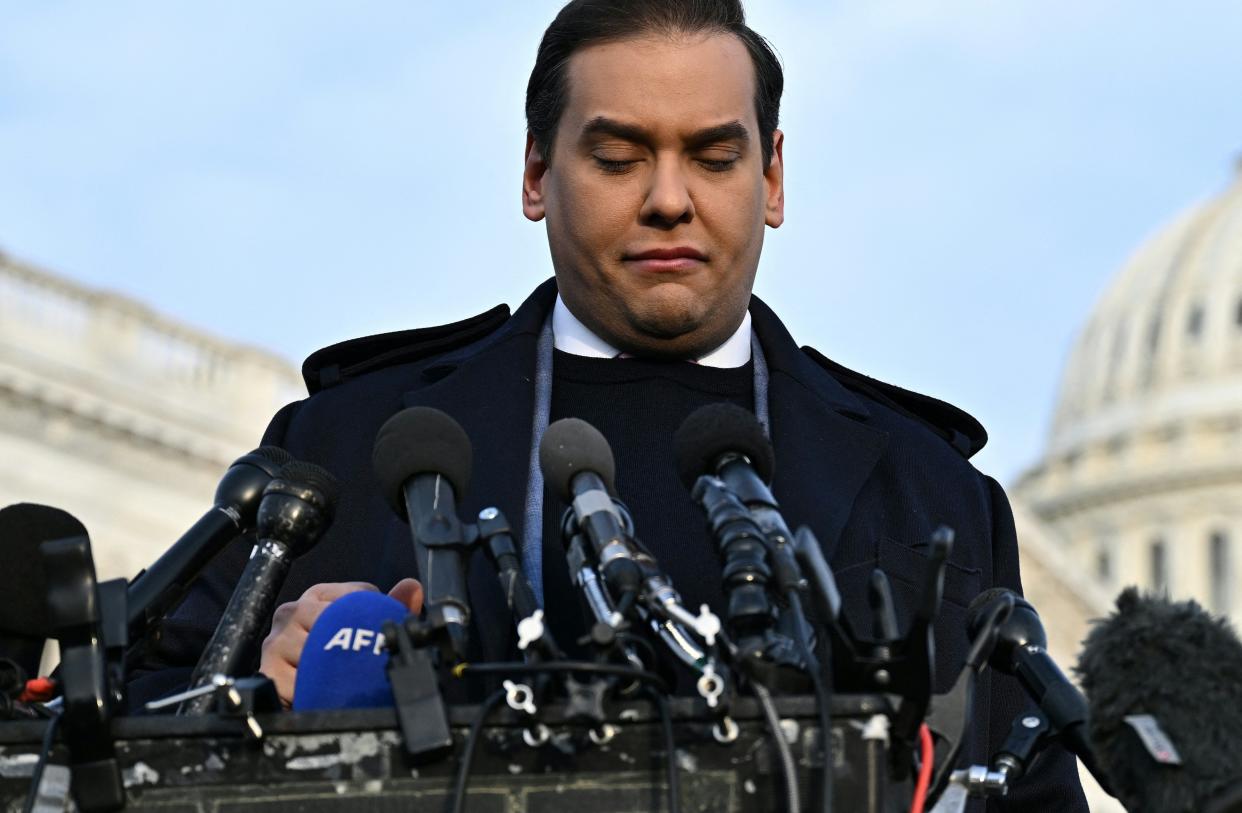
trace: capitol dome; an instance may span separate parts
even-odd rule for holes
[[[1067,361],[1047,448],[1041,461],[1023,476],[1013,491],[1103,589],[1132,584],[1197,599],[1215,611],[1229,613],[1242,608],[1236,585],[1242,570],[1242,414],[1242,174],[1222,194],[1182,214],[1144,243],[1112,282],[1079,335]]]

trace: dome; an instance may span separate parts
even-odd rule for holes
[[[1082,570],[1107,589],[1132,584],[1194,598],[1224,614],[1242,610],[1242,460],[1242,175],[1240,171],[1226,191],[1178,216],[1144,242],[1111,283],[1078,336],[1067,361],[1044,459],[1023,475],[1012,490],[1015,500],[1026,505]]]
[[[1225,193],[1183,214],[1145,243],[1125,266],[1103,296],[1069,355],[1049,445],[1050,456],[1085,453],[1092,444],[1126,442],[1128,435],[1147,432],[1179,432],[1187,422],[1242,418],[1242,171]]]

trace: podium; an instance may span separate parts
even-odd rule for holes
[[[454,746],[450,756],[418,765],[407,757],[393,709],[379,709],[275,714],[257,717],[264,736],[253,738],[242,720],[159,716],[114,719],[112,730],[126,788],[127,810],[173,813],[230,813],[234,811],[448,811],[463,744],[480,710],[474,706],[450,707]],[[562,707],[549,706],[544,720],[552,734],[544,744],[532,748],[523,736],[526,722],[504,705],[491,714],[481,733],[470,773],[466,809],[480,813],[665,811],[667,753],[661,720],[654,706],[641,700],[619,705],[610,739],[564,718]],[[752,698],[740,698],[732,714],[739,728],[735,741],[721,744],[712,734],[713,723],[697,697],[670,700],[682,811],[783,811],[783,791],[767,726]],[[834,697],[831,735],[835,810],[852,813],[892,813],[909,808],[910,783],[890,779],[887,722],[890,706],[882,695]],[[782,730],[797,763],[804,810],[816,809],[823,750],[813,697],[776,698]],[[41,720],[0,723],[0,809],[17,811],[24,802],[45,726]],[[60,745],[53,748],[49,765],[63,764],[65,753]]]

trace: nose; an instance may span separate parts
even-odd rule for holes
[[[694,216],[694,205],[691,197],[685,170],[676,159],[669,157],[657,161],[640,215],[644,223],[667,228],[677,224],[690,222]]]

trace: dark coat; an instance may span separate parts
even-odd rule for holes
[[[979,592],[998,585],[1020,590],[1018,551],[1012,515],[1001,486],[972,467],[968,459],[987,439],[975,419],[944,403],[875,381],[836,365],[810,348],[800,349],[771,310],[756,298],[751,301],[752,322],[769,366],[771,431],[777,463],[773,489],[791,525],[809,524],[824,547],[856,629],[870,629],[866,591],[868,576],[877,565],[890,576],[899,610],[906,619],[921,586],[929,535],[942,523],[956,529],[956,541],[945,578],[943,608],[935,629],[938,691],[950,686],[965,656],[965,609]],[[400,409],[421,404],[444,410],[462,424],[474,444],[473,476],[460,511],[467,518],[489,504],[499,505],[516,525],[522,522],[533,411],[537,337],[556,294],[553,280],[541,286],[511,317],[503,307],[454,325],[355,340],[316,352],[302,369],[312,396],[281,409],[262,440],[331,470],[343,484],[336,521],[321,543],[295,563],[279,600],[290,602],[315,583],[360,580],[386,589],[416,571],[409,531],[382,499],[371,469],[371,448],[379,426]],[[243,568],[248,550],[237,544],[217,558],[170,621],[143,674],[130,687],[135,700],[154,697],[185,682]],[[1053,748],[999,810],[1046,811],[1086,810],[1072,757]],[[985,673],[975,700],[974,737],[965,750],[977,764],[998,748],[1015,716],[1030,705],[1014,679]],[[468,585],[476,619],[506,619],[508,613],[488,562],[476,556]],[[475,624],[475,637],[484,659],[502,659],[511,654],[511,624],[504,622]]]

